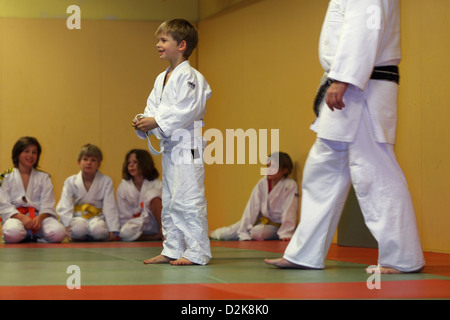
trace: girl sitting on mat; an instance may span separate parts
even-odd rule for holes
[[[66,236],[66,232],[64,226],[57,220],[54,206],[55,200],[53,186],[49,174],[37,169],[42,149],[37,139],[33,137],[22,137],[15,144],[12,151],[12,157],[14,168],[6,171],[0,175],[0,216],[3,222],[2,232],[4,241],[8,243],[29,242],[27,241],[50,242],[54,243],[61,242]]]
[[[127,153],[123,164],[122,175],[123,179],[117,189],[117,200],[119,212],[119,218],[121,226],[120,233],[120,239],[123,241],[137,241],[162,240],[161,221],[161,216],[162,204],[161,200],[162,188],[162,183],[158,178],[159,174],[154,165],[153,159],[148,151],[139,149],[132,149]]]

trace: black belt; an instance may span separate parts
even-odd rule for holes
[[[375,67],[371,75],[370,80],[377,80],[392,81],[398,84],[400,79],[398,66],[393,65],[391,66],[385,66]],[[319,116],[319,108],[328,89],[334,81],[328,77],[325,82],[320,86],[317,92],[316,96],[314,100],[313,109],[317,117]]]

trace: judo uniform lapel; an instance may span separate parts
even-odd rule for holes
[[[101,203],[97,202],[95,198],[98,188],[98,172],[97,172],[91,185],[89,191],[86,188],[84,184],[81,171],[77,174],[75,181],[75,185],[77,190],[76,197],[74,203],[75,204],[83,204],[88,203],[98,208],[101,208]]]
[[[44,212],[50,214],[55,215],[56,213],[54,208],[55,202],[53,187],[48,174],[32,169],[28,183],[27,190],[25,190],[19,170],[15,168],[11,174],[10,196],[12,204],[16,207],[33,207],[38,211]]]
[[[39,183],[42,183],[42,181],[36,181],[38,180],[37,173],[34,169],[32,169],[29,180],[28,184],[27,189],[25,192],[25,195],[28,206],[33,207],[38,211],[40,211],[40,202],[39,204],[40,197],[40,193],[41,189]],[[19,170],[14,170],[18,172],[19,174]],[[23,187],[23,182],[22,184],[22,189]],[[21,178],[20,181],[22,181]],[[19,176],[20,178],[20,173]]]
[[[5,178],[5,185],[8,188],[11,202],[16,208],[19,207],[27,206],[27,202],[23,200],[25,196],[26,198],[26,193],[20,173],[18,169],[14,168],[10,175]],[[31,176],[30,179],[31,181]]]

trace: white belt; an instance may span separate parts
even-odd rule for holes
[[[156,156],[160,155],[164,151],[163,138],[161,134],[158,129],[159,128],[157,128],[145,133],[145,134],[147,138],[147,142],[149,150],[152,154]],[[151,143],[150,138],[151,135],[154,135],[159,140],[160,144],[160,152],[155,149],[154,149]],[[143,114],[139,114],[135,116],[135,118],[139,123],[140,119],[141,119],[145,117],[145,115]]]

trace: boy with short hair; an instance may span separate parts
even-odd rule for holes
[[[211,94],[211,90],[206,80],[200,72],[190,66],[188,59],[198,42],[197,30],[187,21],[182,19],[176,19],[162,23],[156,32],[158,42],[156,46],[161,59],[169,61],[170,65],[166,70],[157,77],[152,91],[148,99],[143,119],[133,120],[133,126],[140,137],[144,139],[149,131],[157,129],[162,137],[164,151],[162,155],[163,176],[162,207],[162,227],[165,240],[163,244],[163,250],[159,256],[143,261],[147,264],[162,263],[169,263],[173,265],[206,265],[211,258],[204,187],[203,138],[194,135],[194,125],[202,124],[206,111],[205,105]],[[181,135],[183,140],[179,141]]]
[[[82,147],[78,157],[78,164],[81,172],[66,179],[64,185],[61,197],[56,209],[61,221],[67,230],[69,240],[80,241],[98,241],[113,240],[119,233],[120,227],[112,179],[98,171],[102,160],[102,153],[99,148],[91,144],[87,144]]]

